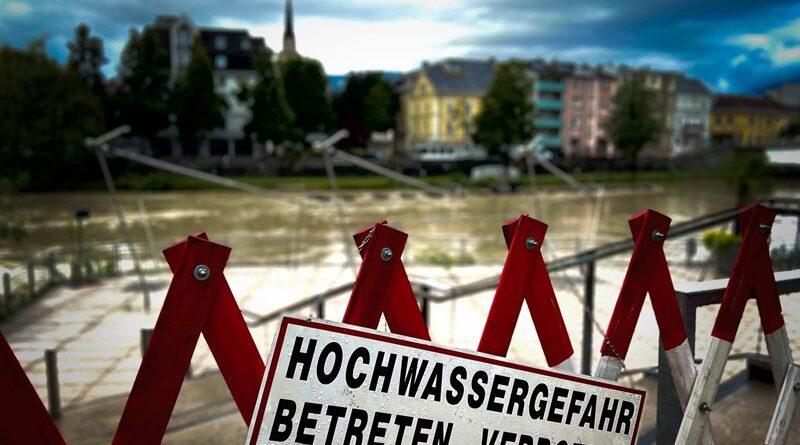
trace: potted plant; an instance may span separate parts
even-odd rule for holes
[[[720,277],[728,276],[732,270],[741,241],[741,236],[727,231],[719,230],[711,230],[704,232],[702,239],[702,243],[711,253],[711,259],[714,269],[715,274]]]

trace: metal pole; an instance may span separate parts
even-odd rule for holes
[[[430,309],[430,300],[426,297],[428,296],[424,296],[422,297],[421,306],[421,310],[423,318],[425,325],[429,327]]]
[[[3,296],[6,301],[6,314],[10,314],[11,310],[14,305],[14,298],[11,294],[11,276],[7,272],[3,274]]]
[[[149,216],[143,199],[139,198],[137,202],[140,216],[147,240],[148,244],[149,254],[154,266],[158,264],[159,258],[157,246],[155,240],[149,220]]]
[[[325,319],[325,300],[321,298],[317,304],[317,317],[321,319]]]
[[[61,417],[61,408],[60,389],[58,376],[57,357],[57,350],[53,349],[47,349],[45,352],[46,378],[47,382],[47,390],[49,410],[51,417],[57,419]]]
[[[144,356],[150,341],[153,331],[153,329],[149,328],[142,328],[140,331],[140,344],[141,354],[143,358]]]
[[[338,225],[340,229],[343,242],[344,252],[347,265],[355,276],[357,272],[355,262],[352,256],[352,250],[350,238],[344,226],[345,221],[344,216],[344,211],[340,202],[337,182],[334,167],[331,160],[330,149],[324,146],[322,151],[326,172],[331,186],[333,201],[337,215]]]
[[[81,217],[77,215],[76,220],[76,244],[77,252],[76,252],[78,268],[81,277],[85,276],[84,275],[84,269],[86,265],[84,253],[83,230],[83,221]],[[86,272],[88,273],[88,269]]]
[[[56,265],[56,260],[54,252],[49,252],[47,256],[48,272],[48,278],[51,283],[56,281],[58,273]]]
[[[112,207],[117,215],[121,227],[130,251],[135,271],[138,277],[143,296],[143,305],[146,312],[149,312],[151,308],[149,291],[145,277],[140,265],[138,257],[130,230],[125,218],[123,209],[118,200],[115,186],[108,166],[103,147],[96,146],[95,150],[104,178],[109,194]]]
[[[35,273],[34,263],[32,260],[27,263],[27,274],[29,291],[29,295],[30,299],[34,298],[36,294],[36,290]]]
[[[592,350],[593,338],[592,321],[594,310],[595,272],[595,261],[586,262],[585,269],[584,307],[583,320],[583,338],[581,362],[581,372],[585,375],[591,375]]]

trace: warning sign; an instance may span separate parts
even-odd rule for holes
[[[443,347],[415,339],[330,322],[286,317],[282,321],[272,349],[246,444],[308,444],[467,445],[563,445],[634,444],[646,393],[607,382],[520,365],[492,356]]]

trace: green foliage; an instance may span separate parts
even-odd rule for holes
[[[167,53],[160,44],[154,31],[147,29],[141,33],[132,28],[127,43],[121,55],[117,73],[118,86],[112,98],[112,103],[114,110],[114,126],[126,124],[131,126],[133,134],[145,138],[153,138],[156,133],[169,125],[168,113],[169,81],[169,61]]]
[[[772,184],[769,178],[768,156],[762,151],[744,150],[735,150],[727,163],[722,166],[720,171],[721,175],[736,194],[738,207],[743,205],[771,192]]]
[[[102,38],[91,36],[91,32],[89,26],[85,24],[80,24],[75,30],[74,40],[67,44],[69,52],[67,63],[67,69],[76,74],[89,88],[99,99],[105,97],[105,80],[100,68],[108,62],[104,54]]]
[[[331,129],[332,119],[331,106],[327,94],[328,81],[322,66],[317,60],[304,58],[293,58],[281,64],[282,76],[286,97],[290,107],[295,115],[295,124],[298,132],[296,140],[302,141],[307,134],[313,132],[323,132]]]
[[[365,147],[371,132],[384,131],[395,127],[394,117],[398,107],[398,98],[390,83],[386,81],[381,72],[367,72],[349,74],[344,91],[334,98],[333,105],[336,115],[337,126],[349,130],[347,145]]]
[[[605,123],[606,128],[617,149],[621,150],[627,158],[635,161],[646,144],[656,139],[662,130],[660,123],[655,114],[656,94],[645,87],[643,80],[639,76],[635,76],[622,82],[613,99],[612,111]]]
[[[64,184],[96,176],[97,166],[91,152],[83,146],[84,137],[99,134],[104,129],[101,105],[78,76],[73,72],[66,70],[45,54],[43,41],[39,40],[32,43],[26,51],[4,46],[0,47],[0,178],[15,178],[27,183],[27,187],[33,189],[49,189],[63,187]]]
[[[534,105],[532,100],[533,90],[533,81],[526,66],[521,62],[512,60],[498,65],[493,79],[482,101],[481,109],[476,118],[476,130],[473,137],[476,142],[485,146],[490,154],[497,155],[503,159],[507,160],[509,146],[526,142],[530,140],[534,133]]]
[[[184,74],[177,81],[172,99],[173,108],[176,118],[176,124],[181,140],[185,142],[193,142],[204,137],[211,129],[225,125],[224,113],[227,108],[227,103],[224,98],[215,91],[212,62],[201,40],[196,38],[192,47],[191,59]]]
[[[292,139],[292,134],[294,122],[294,114],[288,104],[280,74],[273,60],[273,52],[267,48],[267,52],[256,57],[253,64],[257,74],[256,84],[252,86],[241,84],[238,96],[239,100],[248,105],[251,111],[251,119],[244,129],[247,134],[255,134],[258,140],[263,143],[269,140],[276,144]]]
[[[729,252],[731,248],[738,246],[742,240],[740,236],[728,231],[716,230],[710,230],[703,233],[702,242],[705,247],[714,253],[719,254]]]

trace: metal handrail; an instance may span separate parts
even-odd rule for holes
[[[427,305],[431,302],[443,302],[496,288],[500,275],[496,275],[459,286],[448,287],[438,284],[412,280],[412,287],[417,298],[423,305],[423,314],[427,315]],[[634,241],[626,239],[607,244],[600,247],[586,250],[573,255],[551,261],[547,266],[547,270],[551,273],[594,262],[632,249]],[[311,296],[264,315],[257,314],[246,310],[241,311],[250,319],[247,325],[254,327],[278,319],[283,315],[311,305],[323,305],[329,299],[343,294],[351,289],[355,282],[350,282]],[[713,213],[688,221],[676,224],[670,228],[670,235],[674,237],[688,234],[727,222],[735,218],[740,209],[732,208]],[[759,201],[761,204],[768,205],[782,215],[800,215],[800,210],[787,207],[776,207],[776,204],[795,206],[800,207],[800,199],[778,197]]]

